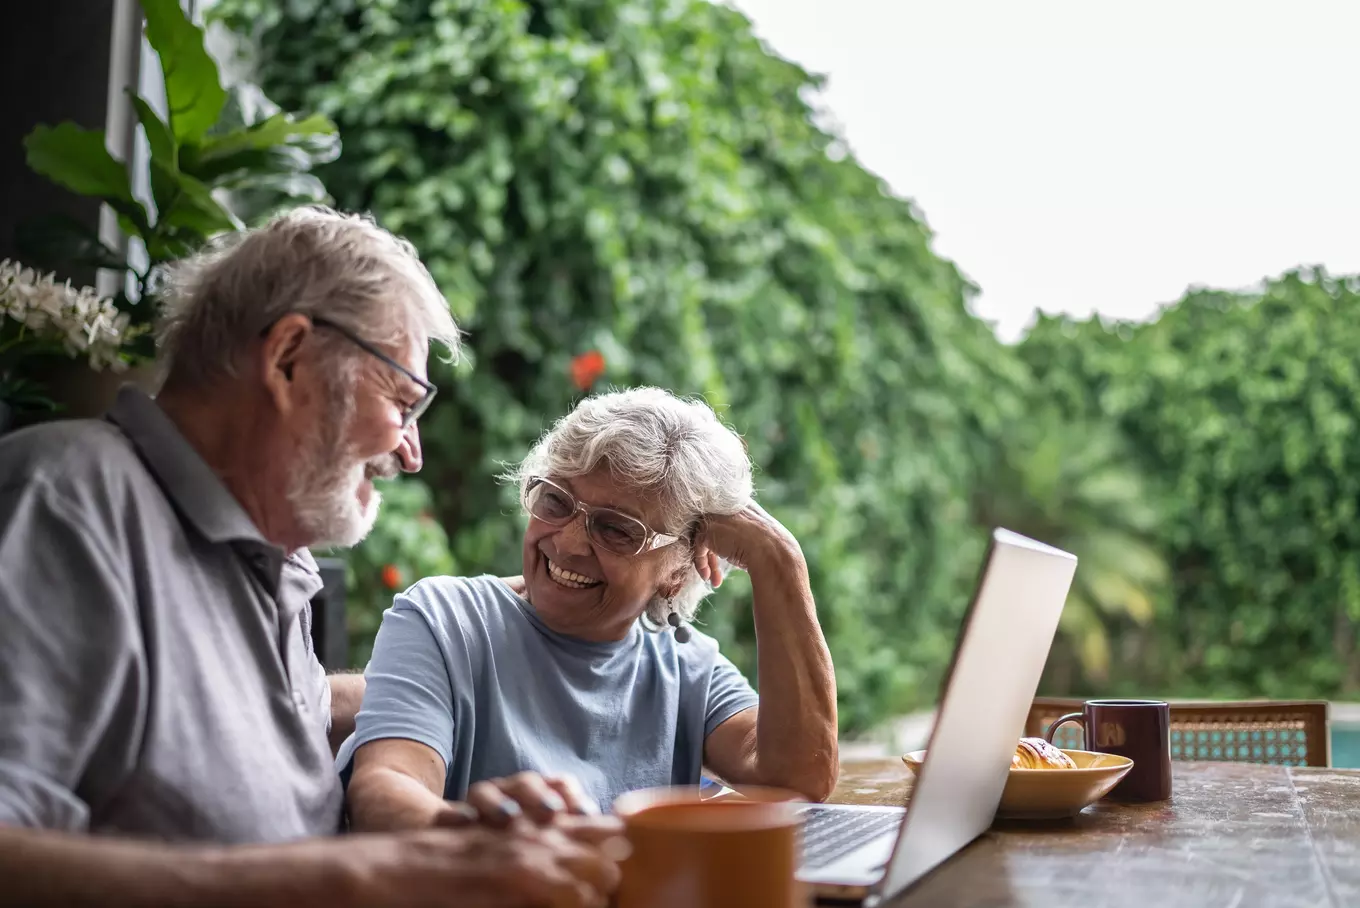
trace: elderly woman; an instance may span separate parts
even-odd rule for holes
[[[705,405],[649,388],[588,398],[547,433],[514,472],[529,519],[522,550],[522,577],[430,578],[397,597],[377,635],[356,732],[339,753],[340,766],[352,770],[348,790],[350,818],[355,829],[389,829],[455,822],[447,799],[465,800],[482,810],[547,818],[564,808],[582,812],[607,811],[618,794],[643,787],[699,783],[704,766],[730,783],[784,786],[817,801],[829,796],[838,775],[833,665],[819,626],[801,547],[789,532],[752,500],[751,466],[740,439]],[[715,640],[687,626],[703,596],[721,582],[720,559],[746,570],[752,581],[761,696],[719,651]]]

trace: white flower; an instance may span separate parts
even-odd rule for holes
[[[119,311],[110,299],[102,298],[90,287],[73,288],[69,282],[57,283],[53,274],[43,275],[12,260],[2,260],[0,264],[0,319],[8,318],[23,326],[22,330],[40,338],[60,342],[70,356],[87,359],[93,369],[111,368],[117,372],[127,367],[119,354],[121,347],[135,336],[127,314]]]

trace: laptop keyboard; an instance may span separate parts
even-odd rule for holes
[[[809,868],[825,866],[854,849],[899,826],[902,821],[902,812],[893,810],[857,810],[845,807],[825,808],[811,807],[806,810],[802,836],[802,867]]]

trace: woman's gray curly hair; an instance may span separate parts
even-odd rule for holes
[[[532,477],[573,478],[589,474],[604,465],[621,488],[661,503],[662,525],[652,529],[683,537],[678,546],[688,551],[683,541],[704,514],[727,515],[738,513],[753,497],[752,467],[742,439],[719,419],[714,410],[701,400],[683,399],[659,388],[644,387],[595,395],[584,400],[556,423],[535,445],[523,461],[503,478],[518,484],[522,497]],[[687,578],[678,594],[668,599],[659,596],[647,604],[645,615],[657,624],[664,624],[672,612],[684,620],[692,619],[700,602],[711,590],[688,559]]]

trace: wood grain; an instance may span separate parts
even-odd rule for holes
[[[1176,762],[1173,799],[1157,805],[1096,804],[1071,820],[1047,823],[998,823],[978,841],[905,894],[887,904],[895,908],[941,905],[975,908],[1006,906],[1041,906],[1045,908],[1183,908],[1226,908],[1360,905],[1360,772],[1253,764]],[[910,774],[899,760],[847,764],[832,800],[843,803],[904,804],[910,789]]]

